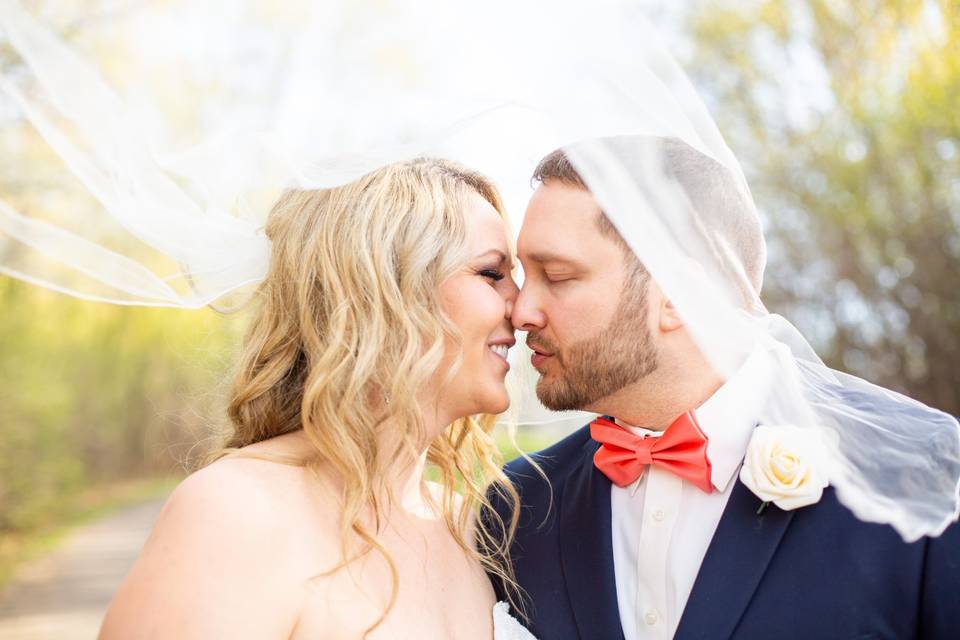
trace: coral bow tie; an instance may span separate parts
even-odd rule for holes
[[[595,466],[619,487],[625,487],[640,477],[648,465],[655,464],[692,483],[706,493],[712,492],[711,465],[706,452],[707,438],[698,425],[692,412],[687,412],[674,421],[661,436],[643,438],[605,418],[599,418],[590,424],[590,437],[602,444],[594,456]]]

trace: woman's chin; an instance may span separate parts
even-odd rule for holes
[[[509,409],[510,405],[509,399],[507,399],[500,403],[486,413],[496,415],[501,414],[505,412]]]
[[[510,406],[510,398],[505,388],[501,383],[501,388],[496,391],[486,395],[481,403],[481,413],[497,415],[505,412]]]

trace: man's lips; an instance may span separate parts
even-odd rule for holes
[[[533,352],[531,359],[531,363],[533,367],[538,369],[550,359],[554,356],[554,354],[546,352],[535,346],[528,345]]]
[[[539,370],[552,356],[542,354],[534,352],[531,358],[531,363],[533,367]]]

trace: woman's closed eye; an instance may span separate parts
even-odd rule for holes
[[[498,269],[489,268],[478,271],[478,275],[489,279],[494,282],[498,282],[504,278],[505,276],[504,272],[503,272]]]

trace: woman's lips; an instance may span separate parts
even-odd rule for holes
[[[488,349],[493,357],[494,356],[504,367],[508,372],[510,368],[510,364],[508,360],[508,349],[513,345],[506,343],[489,344]]]

